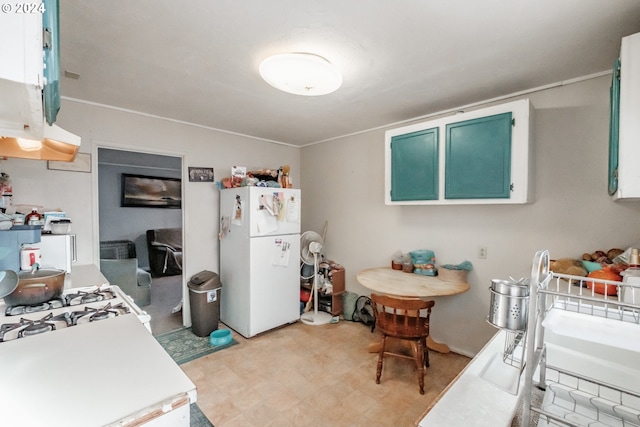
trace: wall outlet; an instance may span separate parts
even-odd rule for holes
[[[478,249],[477,255],[479,259],[486,259],[487,257],[487,247],[481,246],[479,246]]]

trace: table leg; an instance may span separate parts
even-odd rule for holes
[[[437,342],[432,339],[431,336],[428,336],[426,341],[427,347],[428,349],[441,353],[449,353],[450,351],[449,347],[446,344]]]
[[[368,348],[368,352],[371,353],[378,353],[380,352],[381,344],[380,342],[373,342],[369,344]]]

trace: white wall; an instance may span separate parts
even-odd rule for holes
[[[497,206],[384,206],[384,129],[377,130],[299,149],[236,135],[106,108],[63,100],[58,125],[83,137],[81,151],[95,155],[97,145],[184,156],[185,278],[203,269],[218,270],[218,191],[209,183],[187,183],[186,166],[214,167],[216,180],[228,175],[232,164],[253,167],[291,165],[294,185],[303,189],[302,217],[303,229],[320,231],[328,220],[326,255],[346,266],[347,290],[361,294],[369,293],[355,279],[356,273],[365,268],[389,265],[393,252],[425,248],[434,250],[440,263],[454,263],[469,259],[475,266],[469,277],[472,290],[462,295],[438,298],[432,319],[432,336],[447,343],[456,351],[470,355],[479,350],[496,330],[484,321],[488,313],[490,279],[528,276],[534,251],[543,248],[550,249],[552,257],[579,257],[583,252],[627,246],[640,241],[640,203],[614,202],[607,197],[608,77],[602,77],[528,95],[536,109],[536,184],[535,203],[526,205]],[[73,231],[78,234],[81,264],[97,262],[98,248],[95,184],[96,168],[90,174],[48,170],[46,162],[9,159],[0,162],[0,170],[9,173],[13,181],[16,202],[64,209],[73,219]],[[476,252],[479,245],[488,247],[487,260],[477,260]]]
[[[183,190],[185,279],[204,269],[218,271],[218,191],[213,183],[188,183],[188,167],[213,167],[216,181],[230,175],[231,165],[255,167],[277,167],[289,163],[294,186],[300,183],[300,149],[247,137],[132,113],[67,100],[63,100],[57,123],[61,127],[82,137],[81,152],[92,153],[93,168],[91,173],[47,170],[47,162],[30,160],[10,159],[0,161],[0,170],[9,174],[12,179],[15,203],[63,209],[72,219],[72,231],[77,234],[79,253],[78,264],[99,263],[99,241],[97,221],[97,172],[96,158],[97,146],[183,156]],[[189,311],[184,313],[189,319]]]
[[[304,148],[302,152],[303,226],[320,232],[326,220],[328,224],[325,254],[346,267],[346,289],[363,295],[371,292],[356,282],[356,272],[366,268],[390,265],[392,255],[396,250],[433,249],[439,263],[458,263],[469,259],[475,268],[469,275],[471,290],[463,295],[436,298],[430,331],[434,339],[446,342],[455,351],[471,355],[478,351],[496,330],[485,321],[489,308],[489,287],[491,279],[529,276],[534,252],[540,249],[549,249],[552,258],[571,257],[579,258],[584,252],[628,246],[640,241],[640,203],[612,202],[607,195],[608,139],[609,106],[608,101],[609,77],[602,77],[527,95],[536,109],[535,137],[535,202],[528,205],[384,206],[384,129],[377,130]],[[477,259],[477,246],[487,246],[488,259]]]

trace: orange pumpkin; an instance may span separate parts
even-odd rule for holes
[[[610,267],[606,266],[601,269],[590,272],[587,277],[612,281],[622,282],[622,277]],[[587,288],[590,289],[593,287],[594,292],[599,294],[613,296],[617,296],[617,286],[610,284],[606,284],[602,282],[598,282],[587,280]]]

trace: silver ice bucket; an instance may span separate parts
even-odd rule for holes
[[[498,328],[516,331],[522,331],[526,330],[528,309],[529,291],[529,287],[527,283],[522,281],[518,282],[514,281],[494,279],[489,289],[491,294],[490,307],[488,322]]]

